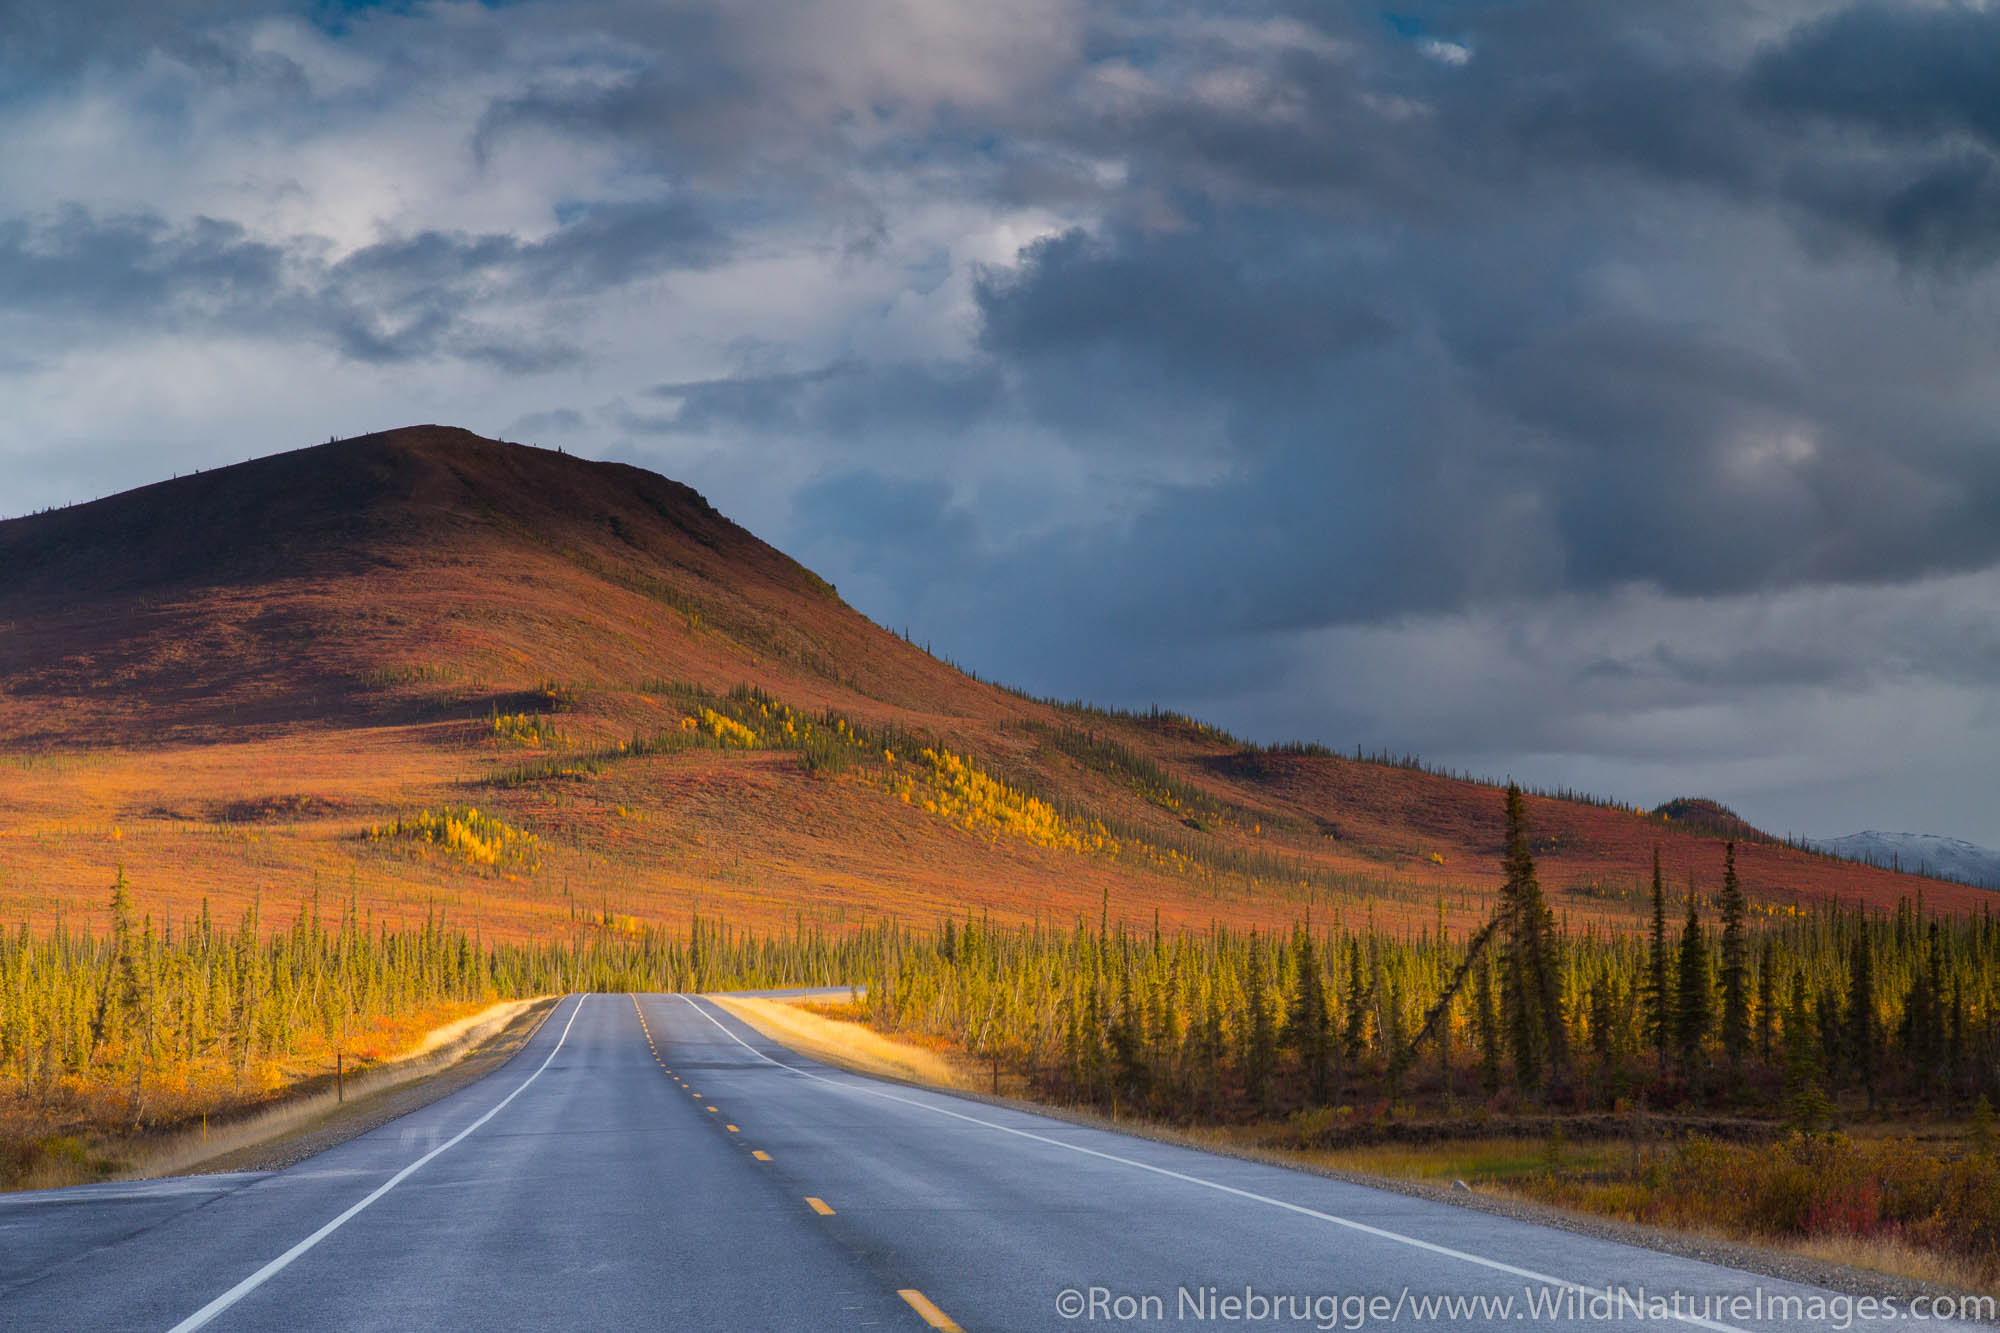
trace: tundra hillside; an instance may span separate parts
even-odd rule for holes
[[[1257,747],[1174,713],[1125,713],[1027,698],[979,680],[856,614],[829,584],[727,520],[690,489],[650,473],[428,426],[297,450],[0,525],[0,918],[105,933],[112,870],[125,866],[137,909],[180,918],[206,901],[220,919],[307,898],[316,886],[408,928],[435,908],[491,937],[534,939],[591,916],[677,924],[694,912],[767,928],[805,917],[835,930],[883,918],[924,923],[971,908],[1001,921],[1066,921],[1108,900],[1114,920],[1285,928],[1312,905],[1389,925],[1445,920],[1470,929],[1491,915],[1503,835],[1498,789],[1394,756],[1338,756],[1317,745]],[[1552,907],[1573,923],[1642,927],[1654,846],[1672,884],[1714,866],[1731,837],[1752,898],[1785,909],[1832,901],[1886,908],[1921,895],[1936,911],[1978,911],[1987,894],[1793,849],[1701,801],[1646,811],[1567,793],[1528,794],[1527,811]]]

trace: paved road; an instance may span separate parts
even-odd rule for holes
[[[831,1071],[765,1041],[709,1003],[678,996],[597,995],[567,999],[518,1057],[485,1080],[291,1169],[0,1196],[0,1329],[500,1329],[963,1329],[1516,1328],[1823,1330],[1847,1322],[1833,1294],[1272,1167],[1246,1163]],[[1600,1292],[1613,1284],[1641,1306],[1608,1311]],[[1513,1305],[1430,1308],[1424,1302],[1484,1299]],[[1969,1324],[1907,1318],[1901,1326],[1939,1331]]]

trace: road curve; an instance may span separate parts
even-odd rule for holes
[[[508,1066],[429,1106],[286,1170],[0,1195],[0,1330],[707,1329],[1492,1328],[1787,1330],[1980,1327],[1907,1308],[1864,1310],[1828,1292],[1339,1181],[1213,1155],[830,1070],[768,1042],[710,1003],[684,996],[572,996]]]

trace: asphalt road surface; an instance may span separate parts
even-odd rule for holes
[[[0,1195],[0,1328],[41,1330],[558,1329],[593,1330],[1606,1328],[1663,1330],[1973,1328],[1899,1306],[1892,1320],[1833,1293],[1292,1171],[1212,1155],[833,1071],[766,1041],[710,1003],[681,996],[588,995],[565,1000],[520,1055],[492,1075],[417,1112],[285,1170]]]

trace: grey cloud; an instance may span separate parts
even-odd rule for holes
[[[708,267],[724,254],[724,241],[709,222],[688,205],[672,203],[590,208],[540,242],[524,242],[511,235],[426,232],[384,241],[353,252],[330,269],[330,284],[361,297],[380,291],[436,290],[464,283],[499,284],[520,295],[534,298],[594,293],[669,269]]]
[[[1984,7],[1860,4],[1806,24],[1754,60],[1749,77],[1749,90],[1762,105],[1778,111],[1822,118],[1922,141],[1961,131],[2000,148],[2000,14]]]
[[[1831,228],[1864,238],[1914,267],[1983,268],[2000,256],[1994,153],[2000,149],[2000,16],[1980,7],[1863,4],[1813,18],[1750,50],[1712,42],[1732,21],[1708,9],[1709,28],[1662,33],[1645,28],[1651,10],[1607,25],[1579,23],[1558,52],[1545,28],[1529,26],[1527,46],[1510,15],[1493,19],[1499,36],[1444,104],[1456,128],[1479,140],[1501,127],[1500,155],[1535,177],[1554,167],[1591,171],[1608,167],[1709,188],[1738,205],[1781,208],[1805,228]]]
[[[1077,230],[1029,246],[1014,269],[987,272],[977,286],[985,348],[1008,359],[1041,362],[1089,380],[1094,392],[1140,389],[1169,392],[1174,385],[1221,381],[1292,395],[1311,388],[1315,368],[1391,335],[1391,322],[1358,298],[1340,263],[1299,264],[1295,234],[1263,235],[1255,217],[1236,217],[1165,238],[1117,237],[1100,242]]]
[[[1639,679],[1648,674],[1709,694],[1719,689],[1746,689],[1857,686],[1866,678],[1851,661],[1828,655],[1824,643],[1759,644],[1748,647],[1709,644],[1694,651],[1662,642],[1636,662],[1628,679]]]
[[[585,429],[586,419],[582,412],[569,408],[557,408],[523,415],[506,428],[506,436],[510,439],[525,438],[534,443],[544,431],[553,435],[573,436]]]
[[[678,412],[658,420],[651,433],[701,434],[720,429],[811,433],[851,438],[874,432],[951,434],[966,431],[1005,410],[1004,387],[992,365],[936,364],[895,364],[876,366],[858,362],[843,362],[809,371],[757,373],[657,385],[650,395],[678,403]]]
[[[806,427],[810,418],[809,409],[817,388],[860,373],[856,366],[836,365],[811,371],[752,374],[661,384],[650,390],[652,396],[677,402],[679,411],[660,419],[658,433],[700,433],[720,423],[756,430],[796,431]]]
[[[1116,528],[1068,531],[974,571],[988,599],[1017,582],[1138,650],[1214,633],[1277,634],[1463,608],[1485,598],[1650,585],[1688,596],[1926,577],[2000,559],[2000,476],[1976,396],[1942,396],[1915,416],[1884,411],[1901,377],[1884,359],[1902,332],[1935,322],[1890,265],[1863,264],[1851,282],[1875,303],[1838,361],[1769,317],[1855,257],[1773,240],[1770,220],[1862,238],[1904,262],[1985,262],[1985,160],[1938,139],[1979,123],[1973,108],[1856,124],[1918,141],[1900,158],[1818,126],[1851,105],[1815,84],[1815,53],[1861,20],[1788,28],[1735,6],[1546,4],[1448,11],[1473,58],[1448,68],[1378,24],[1315,10],[1278,41],[1238,28],[1099,7],[1085,67],[1128,70],[1123,94],[1083,82],[1042,106],[992,114],[1014,134],[929,138],[919,160],[949,187],[1103,203],[1105,221],[1042,240],[976,278],[977,357],[908,366],[860,361],[661,387],[676,410],[627,418],[635,432],[812,442],[849,461],[871,436],[882,460],[912,437],[936,442],[932,463],[947,468],[995,428],[1052,435],[1130,488]],[[711,110],[760,91],[755,67],[683,68],[729,39],[703,31],[620,87],[539,96],[495,111],[561,120],[572,130],[703,143]],[[845,502],[885,514],[875,566],[926,570],[923,543],[898,543],[898,505],[857,491]],[[1132,480],[1117,459],[1204,462],[1206,476]],[[1606,282],[1620,268],[1646,274],[1654,291],[1627,297]],[[1125,175],[1109,185],[1075,164],[1116,157]]]
[[[13,219],[0,224],[0,304],[9,312],[75,313],[109,321],[186,305],[223,314],[241,312],[272,296],[281,285],[284,254],[279,248],[251,240],[238,224],[198,217],[190,226],[176,231],[155,215],[132,215],[101,218],[75,207],[51,218],[39,220]]]
[[[0,63],[44,73],[70,71],[90,61],[133,61],[156,49],[200,53],[197,57],[226,64],[233,62],[204,38],[207,29],[248,16],[280,12],[293,6],[274,5],[268,0],[89,0],[14,0],[0,9]]]
[[[584,297],[670,271],[708,266],[724,252],[724,240],[694,209],[680,203],[589,210],[540,241],[525,242],[511,235],[427,232],[384,240],[329,264],[318,258],[324,243],[307,235],[280,245],[251,238],[239,224],[202,217],[179,229],[155,215],[100,217],[73,207],[53,217],[0,222],[0,300],[14,320],[34,319],[80,337],[83,321],[127,335],[144,328],[204,328],[233,333],[326,340],[352,360],[379,365],[440,356],[485,361],[508,373],[542,372],[574,365],[582,354],[565,340],[547,333],[520,334],[497,326],[490,315],[501,306]]]
[[[894,533],[896,544],[929,552],[933,561],[948,567],[965,565],[975,544],[972,516],[953,504],[948,486],[939,481],[889,478],[870,472],[847,472],[820,479],[798,491],[793,503],[805,518],[804,536],[811,541],[852,543],[855,559],[866,573],[881,573],[874,561],[883,532]]]
[[[1991,151],[1962,145],[1933,151],[1872,156],[1834,165],[1807,161],[1784,173],[1784,196],[1815,222],[1866,238],[1890,250],[1907,267],[1933,269],[1949,274],[1984,269],[2000,258],[2000,165]]]

